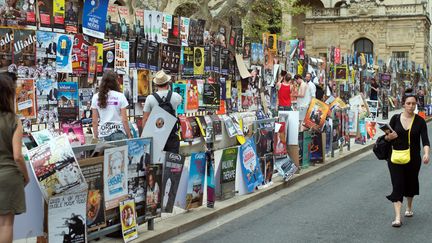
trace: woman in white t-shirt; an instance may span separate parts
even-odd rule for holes
[[[117,80],[117,74],[112,71],[109,71],[104,74],[99,87],[99,93],[96,93],[92,98],[91,109],[92,107],[92,121],[95,139],[102,139],[106,141],[111,141],[120,140],[128,138],[132,138],[128,122],[128,118],[126,113],[126,109],[129,104],[124,94],[120,92],[120,86]]]

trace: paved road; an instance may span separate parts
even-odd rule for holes
[[[393,219],[393,208],[391,203],[384,197],[391,192],[391,185],[387,166],[384,161],[377,161],[373,153],[348,166],[320,180],[249,213],[235,219],[188,242],[249,242],[347,242],[432,242],[432,165],[423,166],[420,175],[420,195],[415,199],[414,210],[415,214],[413,218],[403,218],[403,226],[399,229],[390,227]],[[429,137],[432,137],[432,132],[429,128]]]

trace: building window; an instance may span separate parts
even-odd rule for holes
[[[361,53],[369,54],[373,55],[373,45],[372,41],[366,38],[360,38],[354,42],[354,50],[358,53],[360,54]]]
[[[396,52],[392,52],[392,56],[393,58],[408,59],[409,52],[407,51],[394,51]]]

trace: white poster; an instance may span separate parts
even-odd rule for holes
[[[106,149],[104,153],[104,190],[106,210],[111,209],[119,206],[119,202],[127,197],[128,193],[128,152],[128,146],[126,145],[124,146]]]
[[[153,163],[160,164],[163,160],[164,155],[162,152],[169,136],[174,126],[177,122],[177,118],[173,116],[159,106],[155,106],[152,111],[146,123],[141,137],[145,138],[149,137],[153,138]]]
[[[116,39],[115,44],[115,57],[114,68],[117,73],[123,75],[128,74],[129,70],[129,42],[127,41],[117,41]]]
[[[279,111],[279,116],[280,122],[285,122],[287,131],[287,145],[298,145],[298,141],[299,125],[300,125],[299,118],[299,111]]]
[[[86,213],[87,191],[78,193],[68,194],[51,198],[48,205],[48,222],[49,242],[72,242],[77,243],[86,242]]]

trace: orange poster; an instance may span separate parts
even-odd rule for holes
[[[16,103],[15,108],[17,115],[22,116],[22,117],[32,119],[30,118],[35,118],[36,109],[35,98],[35,89],[34,80],[32,79],[18,79],[17,81],[16,96]]]

